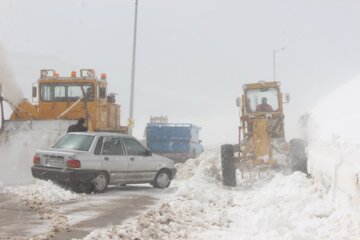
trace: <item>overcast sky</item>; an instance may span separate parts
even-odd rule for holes
[[[231,0],[139,0],[138,44],[135,95],[135,136],[141,138],[150,116],[167,115],[171,122],[189,122],[203,127],[201,134],[205,144],[232,143],[236,141],[239,122],[238,110],[235,105],[235,98],[241,95],[242,84],[262,80],[273,80],[272,55],[274,49],[287,48],[277,54],[277,80],[282,82],[283,91],[291,93],[291,101],[286,107],[287,137],[291,138],[298,134],[297,122],[300,115],[310,109],[313,103],[343,83],[359,75],[360,69],[360,1],[342,0],[253,0],[249,1]],[[126,124],[129,110],[131,59],[134,10],[134,0],[0,0],[0,41],[8,51],[10,63],[17,81],[28,98],[31,93],[31,84],[37,80],[40,68],[53,68],[68,76],[72,69],[95,68],[98,73],[107,72],[111,91],[118,93],[117,99],[122,106],[122,125]]]

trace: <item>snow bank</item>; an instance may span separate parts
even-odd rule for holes
[[[30,209],[35,210],[39,214],[41,219],[51,220],[52,224],[52,227],[49,232],[35,237],[32,239],[51,239],[54,235],[54,233],[60,231],[69,230],[69,222],[66,216],[59,212],[60,203],[69,200],[76,199],[78,195],[64,189],[52,183],[51,181],[35,180],[35,184],[21,186],[11,187],[4,187],[2,192],[12,194],[20,198],[23,204]]]
[[[0,181],[4,184],[8,184],[31,183],[32,181],[31,169],[32,163],[32,158],[36,150],[49,147],[62,133],[58,131],[53,131],[46,129],[41,130],[21,130],[12,133],[6,136],[4,134],[0,138],[0,159],[2,166],[0,170]]]
[[[233,207],[228,209],[229,215],[233,221],[229,229],[223,229],[220,231],[211,231],[201,234],[198,239],[236,239],[242,240],[275,239],[281,240],[286,239],[325,239],[358,239],[360,232],[358,228],[360,222],[359,215],[360,211],[351,207],[335,208],[331,198],[331,194],[323,189],[319,189],[305,174],[296,171],[293,175],[285,176],[280,174],[276,175],[271,182],[260,187],[246,190],[241,192],[235,193]]]
[[[333,200],[339,204],[341,204],[349,200],[357,205],[360,198],[360,133],[357,129],[360,129],[360,111],[357,110],[358,96],[358,90],[360,86],[360,77],[348,82],[326,97],[316,104],[312,110],[302,118],[305,129],[305,133],[308,143],[308,168],[315,180],[316,184],[321,184],[332,190],[333,196]]]
[[[71,192],[60,187],[60,186],[56,185],[50,181],[46,181],[35,179],[35,183],[30,185],[17,186],[9,187],[4,187],[2,191],[4,192],[13,194],[18,196],[22,199],[28,201],[47,203],[63,202],[64,201],[75,199],[78,195]]]
[[[199,233],[203,232],[209,229],[216,229],[229,226],[230,220],[227,216],[226,209],[232,205],[231,193],[223,190],[220,181],[219,152],[205,152],[198,158],[189,160],[183,165],[178,163],[178,172],[177,176],[178,180],[173,182],[172,187],[176,188],[173,198],[168,201],[163,203],[158,209],[150,211],[139,217],[134,221],[123,225],[115,226],[111,229],[101,230],[95,230],[84,239],[164,239],[191,239]]]
[[[359,223],[360,225],[359,210],[350,206],[334,207],[331,191],[314,184],[312,179],[308,178],[305,174],[298,172],[288,176],[277,174],[272,179],[267,181],[253,180],[251,185],[246,181],[242,180],[238,173],[238,188],[229,188],[222,186],[220,179],[221,174],[219,149],[207,151],[197,159],[190,159],[184,165],[179,164],[177,179],[171,187],[176,190],[172,198],[166,200],[158,209],[152,210],[130,222],[107,229],[95,230],[87,236],[85,240],[102,239],[204,239],[210,240],[225,239],[255,240],[264,239],[290,240],[321,239],[357,239],[360,234]]]

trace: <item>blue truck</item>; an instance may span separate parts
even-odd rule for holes
[[[146,144],[149,149],[153,152],[167,157],[174,160],[176,162],[183,162],[190,158],[194,158],[200,155],[204,150],[204,149],[199,138],[199,134],[200,128],[192,124],[164,123],[148,123],[145,131],[146,137]]]

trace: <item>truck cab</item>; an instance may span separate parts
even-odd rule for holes
[[[20,105],[16,106],[9,120],[76,120],[82,117],[87,119],[88,128],[97,131],[108,131],[125,133],[127,128],[120,126],[120,105],[115,102],[115,94],[107,94],[107,80],[106,74],[101,74],[100,78],[97,77],[94,69],[81,69],[78,77],[76,71],[71,72],[71,76],[60,76],[54,69],[44,69],[40,71],[40,77],[35,85],[33,85],[32,94],[34,105],[25,99]]]

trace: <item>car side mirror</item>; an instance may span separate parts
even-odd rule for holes
[[[152,152],[150,150],[146,150],[145,155],[146,156],[152,156]]]

